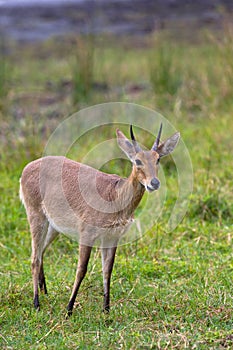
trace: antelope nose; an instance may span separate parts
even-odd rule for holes
[[[160,182],[157,178],[153,178],[151,181],[151,185],[156,191],[160,186]]]

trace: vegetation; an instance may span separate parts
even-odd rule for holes
[[[9,80],[10,73],[9,69],[7,65],[7,61],[6,60],[4,50],[5,52],[5,45],[4,40],[0,38],[0,111],[2,111],[6,108],[7,104],[8,85],[8,81],[6,80]]]
[[[73,69],[72,73],[73,77],[73,100],[74,104],[78,104],[80,101],[88,101],[91,91],[93,87],[94,62],[94,38],[91,36],[87,36],[84,38],[78,38],[76,41],[75,59],[73,65]]]
[[[232,33],[227,26],[218,38],[207,36],[205,40],[197,42],[179,42],[170,56],[171,45],[168,37],[160,47],[157,40],[147,38],[147,46],[126,46],[125,41],[96,40],[94,55],[88,64],[88,84],[84,76],[79,75],[79,84],[93,89],[90,95],[82,92],[77,100],[79,108],[107,101],[130,101],[158,110],[176,126],[189,150],[193,165],[194,185],[187,214],[180,225],[173,231],[168,233],[164,228],[171,211],[175,196],[173,186],[175,173],[169,160],[164,160],[164,166],[167,177],[168,194],[163,213],[154,227],[139,240],[128,245],[119,247],[112,277],[112,308],[109,315],[102,313],[102,285],[100,252],[94,248],[86,279],[80,289],[73,317],[65,319],[65,309],[71,292],[77,261],[78,244],[61,235],[45,254],[45,269],[49,294],[41,297],[41,311],[37,314],[32,307],[32,286],[30,270],[30,236],[25,212],[18,198],[18,180],[25,164],[41,155],[49,135],[60,122],[75,111],[73,95],[77,87],[73,64],[78,49],[68,37],[66,44],[50,41],[31,47],[12,47],[10,56],[4,57],[11,68],[7,110],[0,109],[0,138],[1,142],[0,165],[0,187],[1,199],[0,222],[1,273],[0,300],[0,344],[2,349],[178,349],[231,349],[233,344],[232,293],[233,262],[232,243],[233,202],[232,153],[233,146],[232,54]],[[87,137],[79,142],[84,153],[97,141]],[[112,127],[95,135],[103,141],[115,132]],[[118,162],[113,171],[125,176],[125,171]],[[138,130],[138,139],[143,141],[143,131]],[[152,140],[145,137],[145,143],[151,144]]]

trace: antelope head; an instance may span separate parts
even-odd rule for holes
[[[160,182],[158,178],[158,174],[159,162],[161,158],[169,154],[173,151],[176,146],[178,142],[181,134],[177,132],[160,144],[160,140],[162,131],[162,125],[161,123],[157,137],[150,151],[143,150],[137,142],[134,135],[132,125],[130,127],[131,142],[126,137],[121,131],[117,129],[117,140],[119,146],[131,161],[133,164],[133,170],[132,172],[133,178],[143,185],[148,192],[153,192],[154,190],[158,190],[160,186]]]

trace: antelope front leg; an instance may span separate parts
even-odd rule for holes
[[[110,308],[110,283],[113,266],[117,247],[113,247],[109,248],[102,248],[102,263],[103,275],[104,295],[104,299],[103,310],[109,312]]]
[[[80,245],[79,252],[79,257],[78,266],[76,274],[76,277],[71,296],[68,306],[67,305],[68,316],[71,316],[75,300],[80,286],[82,281],[85,276],[87,271],[87,267],[89,260],[92,248],[92,247],[87,246],[83,245]]]

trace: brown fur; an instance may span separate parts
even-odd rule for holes
[[[104,309],[109,311],[110,281],[117,244],[119,240],[133,220],[133,214],[141,199],[146,188],[151,191],[157,188],[157,179],[159,152],[168,154],[163,150],[169,146],[168,141],[173,140],[172,150],[178,141],[178,134],[175,141],[171,138],[166,141],[158,151],[136,151],[134,147],[121,131],[117,131],[118,137],[118,144],[134,163],[131,175],[126,180],[116,175],[106,174],[88,166],[63,157],[55,156],[49,156],[34,161],[28,164],[23,171],[20,183],[20,196],[25,206],[32,236],[32,270],[34,290],[34,307],[39,310],[38,284],[40,289],[47,293],[43,265],[43,255],[47,247],[59,233],[67,233],[79,241],[80,245],[79,261],[76,278],[68,307],[68,313],[71,314],[77,293],[82,280],[85,276],[92,247],[98,239],[101,243],[104,285]],[[135,161],[141,161],[142,165],[138,166]]]

